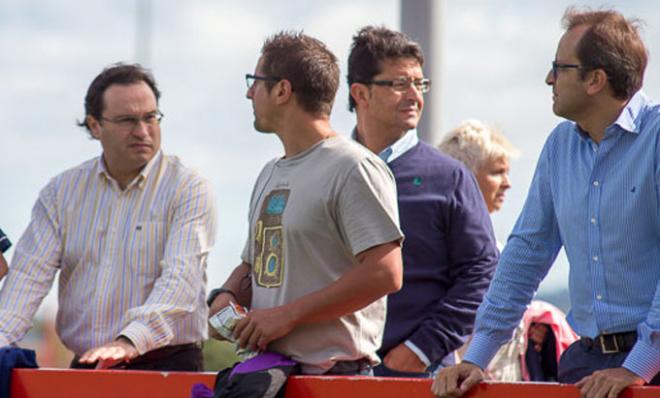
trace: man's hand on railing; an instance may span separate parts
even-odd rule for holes
[[[485,379],[485,374],[479,366],[468,362],[463,362],[457,365],[442,369],[435,378],[432,384],[431,390],[437,396],[443,398],[449,398],[460,397],[480,382]]]
[[[90,364],[97,363],[96,369],[106,369],[123,362],[127,362],[136,357],[139,356],[139,353],[133,344],[127,339],[123,337],[119,337],[117,340],[98,347],[93,348],[87,351],[80,357],[79,362],[81,363]]]
[[[624,367],[614,368],[596,371],[591,375],[584,378],[574,385],[580,389],[581,398],[612,398],[616,397],[627,387],[633,385],[645,385],[644,380],[639,376]]]

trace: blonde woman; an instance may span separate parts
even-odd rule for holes
[[[439,149],[454,158],[461,161],[474,173],[488,209],[489,213],[499,210],[502,206],[505,197],[505,193],[511,186],[509,178],[509,160],[518,156],[519,152],[501,133],[477,120],[468,120],[447,134],[439,145]]]

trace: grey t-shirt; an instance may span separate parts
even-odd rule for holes
[[[343,137],[337,136],[320,142],[307,150],[290,158],[272,160],[264,167],[255,185],[251,200],[249,220],[250,233],[241,258],[252,266],[253,309],[269,308],[281,305],[330,285],[357,264],[356,255],[372,247],[401,239],[403,235],[399,228],[395,181],[389,169],[380,159],[361,146]],[[304,373],[317,374],[327,371],[335,362],[368,358],[374,365],[379,362],[376,352],[381,343],[386,313],[386,298],[384,297],[358,311],[331,321],[300,326],[286,336],[271,343],[268,349],[288,355],[302,364]],[[364,282],[369,284],[369,275],[364,275]]]

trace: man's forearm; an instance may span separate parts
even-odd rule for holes
[[[327,287],[299,298],[292,302],[285,305],[295,320],[295,324],[303,324],[320,322],[335,319],[363,308],[382,297],[400,289],[402,284],[402,269],[401,250],[398,242],[390,242],[367,250],[357,256],[360,264]]]
[[[250,307],[251,305],[252,291],[250,274],[251,276],[251,268],[250,264],[243,262],[233,270],[227,281],[220,287],[230,293],[229,293],[237,303],[243,306]]]

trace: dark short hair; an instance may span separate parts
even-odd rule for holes
[[[291,32],[283,31],[268,38],[261,49],[262,56],[261,63],[263,73],[270,77],[288,80],[291,84],[293,92],[300,106],[308,113],[330,115],[339,83],[339,68],[336,57],[321,41],[306,35],[301,32]],[[277,83],[273,81],[265,81],[268,91]]]
[[[605,10],[593,11],[589,10],[581,11],[571,7],[566,10],[563,19],[563,24],[567,31],[582,25],[589,26],[577,45],[577,57],[583,65],[592,68],[603,69],[607,75],[615,97],[622,100],[629,98],[642,87],[644,74],[648,59],[647,50],[638,32],[640,21],[635,19],[628,20],[619,12],[612,10]],[[589,70],[582,70],[581,75],[583,79]]]
[[[77,123],[80,127],[85,127],[91,136],[91,130],[87,122],[87,117],[91,116],[100,121],[105,106],[103,97],[106,90],[112,85],[129,85],[144,82],[150,87],[158,103],[161,94],[157,87],[155,80],[150,71],[137,64],[132,64],[116,63],[107,67],[93,80],[88,89],[85,99],[85,117]]]
[[[376,75],[382,71],[382,62],[388,59],[413,58],[423,67],[424,61],[423,52],[420,45],[401,32],[391,30],[383,26],[378,27],[367,26],[360,29],[354,37],[348,61],[348,72],[347,79],[349,87],[354,83],[368,82]],[[356,104],[349,91],[349,111],[353,111]]]

